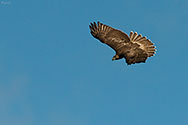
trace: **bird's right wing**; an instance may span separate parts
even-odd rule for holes
[[[119,30],[113,28],[109,26],[103,24],[99,22],[98,21],[96,25],[95,21],[94,23],[91,23],[90,28],[90,29],[92,36],[99,40],[103,43],[107,44],[108,45],[112,48],[117,52],[122,46],[126,45],[126,43],[130,42],[130,39],[128,35]]]
[[[152,42],[150,41],[152,40],[150,40],[145,37],[143,37],[140,33],[138,36],[137,32],[130,32],[130,41],[139,45],[139,48],[145,51],[148,55],[148,57],[150,57],[154,55],[156,50],[155,48],[156,48]]]

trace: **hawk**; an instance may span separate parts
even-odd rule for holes
[[[90,32],[94,38],[98,39],[99,40],[103,43],[106,44],[115,50],[116,54],[113,56],[112,61],[114,60],[118,60],[124,58],[125,58],[126,62],[128,65],[138,63],[145,63],[148,57],[154,56],[156,50],[154,44],[148,39],[140,34],[138,36],[137,32],[130,32],[129,36],[125,33],[119,30],[118,30],[106,25],[99,22],[95,23],[94,21],[94,23],[90,23],[89,28],[90,28]]]

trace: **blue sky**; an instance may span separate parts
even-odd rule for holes
[[[35,0],[29,1],[21,0],[17,1],[13,0],[0,0],[0,13],[1,17],[0,22],[0,124],[3,125],[188,125],[188,107],[187,52],[188,40],[187,42],[188,1],[184,0],[160,0],[156,1],[146,0],[115,0],[97,0],[93,1],[89,0],[44,0]],[[99,21],[128,33],[135,30],[153,41],[157,47],[157,52],[156,56],[149,58],[145,64],[139,64],[128,66],[124,60],[114,61],[110,61],[115,52],[107,46],[99,42],[90,35],[88,25],[94,21]]]

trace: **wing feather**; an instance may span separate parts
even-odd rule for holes
[[[128,42],[130,42],[129,36],[121,31],[113,28],[109,26],[103,24],[99,22],[95,23],[96,22],[92,23],[91,23],[89,27],[92,35],[94,35],[92,36],[98,39],[103,43],[104,43],[108,45],[112,48],[117,52],[119,49],[120,48],[126,44]]]
[[[140,34],[133,40],[137,40],[141,38],[143,36]]]
[[[134,34],[134,32],[130,32],[130,41],[134,43],[136,43],[141,46],[138,47],[145,51],[148,55],[148,57],[154,56],[156,49],[154,48],[156,48],[152,42],[150,42],[152,41],[146,38],[148,37],[142,37],[141,33],[139,36],[136,31]]]

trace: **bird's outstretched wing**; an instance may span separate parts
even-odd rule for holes
[[[140,33],[138,36],[137,32],[130,32],[130,41],[134,43],[137,43],[138,44],[140,49],[144,50],[148,55],[148,57],[150,57],[154,55],[156,50],[155,48],[156,48],[152,42],[150,41],[152,40],[150,40],[145,37],[143,37]]]
[[[96,22],[92,23],[91,23],[89,27],[90,27],[90,29],[92,36],[96,38],[101,41],[101,42],[106,44],[110,46],[112,48],[117,52],[119,49],[120,48],[126,44],[126,43],[130,42],[129,36],[121,31],[113,28],[109,26],[103,24],[99,22],[95,23]]]
[[[145,37],[144,38],[141,34],[139,35],[136,33],[138,32],[130,32],[130,36],[129,34],[131,45],[130,43],[131,48],[125,55],[126,60],[127,64],[131,64],[145,62],[147,58],[152,56],[154,55],[156,50],[154,45],[150,40]]]

